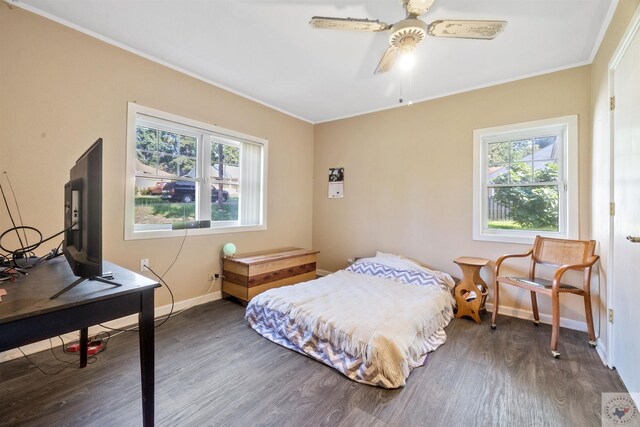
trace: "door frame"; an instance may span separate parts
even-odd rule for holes
[[[607,276],[607,310],[605,314],[605,318],[607,323],[607,348],[606,363],[609,368],[615,367],[614,334],[615,323],[608,321],[608,310],[611,309],[615,311],[614,288],[615,278],[614,267],[615,263],[614,242],[614,237],[615,215],[609,215],[609,242]],[[636,10],[608,65],[608,90],[609,100],[615,93],[614,72],[633,40],[640,30],[640,4]],[[614,110],[609,109],[610,155],[610,203],[615,203],[614,183],[615,171],[615,135]]]

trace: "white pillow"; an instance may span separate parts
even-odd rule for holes
[[[376,258],[398,259],[402,259],[404,258],[400,255],[392,254],[379,251],[377,251],[375,257]]]
[[[416,261],[399,255],[390,254],[378,251],[375,257],[371,258],[360,258],[355,262],[373,262],[385,265],[392,268],[403,269],[413,269],[425,272],[441,279],[451,288],[455,287],[455,282],[449,274],[442,272],[429,269]]]

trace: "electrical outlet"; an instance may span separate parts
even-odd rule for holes
[[[150,266],[149,259],[141,259],[140,262],[140,271],[143,272],[149,271],[148,267]]]
[[[208,280],[211,281],[216,280],[218,279],[220,275],[217,273],[212,273],[212,272],[208,274]]]

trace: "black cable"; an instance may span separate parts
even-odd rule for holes
[[[178,259],[183,249],[188,233],[188,229],[185,229],[185,233],[178,251],[174,259],[170,265],[160,278],[160,279],[164,277],[172,268]],[[154,272],[153,274],[157,277],[158,277]]]
[[[68,365],[63,367],[57,371],[55,372],[46,372],[30,359],[29,358],[19,346],[18,348],[19,350],[28,362],[42,373],[49,376],[56,375],[60,373],[71,366]]]
[[[24,247],[24,244],[21,237],[12,214],[1,183],[0,184],[0,192],[2,196],[6,209],[10,219],[13,226],[14,227],[8,231],[13,231],[15,230],[21,247],[23,250],[23,252],[27,252]],[[2,248],[4,250],[8,252],[14,252],[12,251],[7,251],[6,249]],[[1,242],[1,238],[0,236],[0,240]]]
[[[171,306],[170,311],[165,318],[160,318],[154,319],[154,322],[162,320],[160,321],[162,322],[154,326],[155,329],[165,324],[172,315],[174,311],[175,304],[175,300],[174,295],[171,289],[161,276],[157,275],[151,268],[147,266],[147,268],[161,283],[165,285],[170,294],[171,298]],[[99,324],[99,326],[112,331],[123,332],[129,332],[138,331],[138,327],[134,327],[127,329],[122,329],[114,328],[107,326],[103,324]]]
[[[0,249],[13,255],[13,261],[16,266],[20,267],[15,261],[21,257],[16,257],[17,254],[25,255],[32,252],[40,246],[41,244],[53,239],[54,238],[67,231],[76,225],[76,222],[67,228],[45,239],[42,238],[42,234],[39,230],[34,227],[28,226],[17,226],[7,230],[0,234]],[[2,245],[2,241],[6,235],[17,229],[26,229],[34,231],[38,234],[39,238],[38,242],[25,247],[23,246],[17,250],[11,250],[6,248]]]
[[[135,326],[129,329],[122,329],[110,327],[100,323],[98,325],[103,328],[113,331],[118,332],[129,332],[138,331],[138,328],[136,327]]]
[[[167,288],[170,294],[171,298],[171,306],[170,311],[167,316],[163,319],[161,323],[155,326],[155,328],[157,328],[161,326],[165,323],[166,323],[173,313],[175,302],[174,296],[172,290],[164,280],[163,277],[159,276],[148,266],[147,265],[147,269],[163,283]],[[166,275],[170,269],[170,267],[164,274]],[[180,251],[182,250],[182,246],[181,245]],[[183,243],[184,245],[184,241],[183,239]],[[172,263],[171,268],[173,265]],[[185,238],[186,240],[186,235]],[[177,255],[176,258],[177,260]],[[175,259],[174,262],[175,264]]]
[[[161,323],[154,326],[155,329],[163,325],[172,315],[174,311],[175,301],[174,295],[171,289],[168,284],[164,281],[163,277],[170,271],[178,259],[183,249],[186,239],[188,235],[188,230],[185,230],[185,233],[178,251],[174,259],[162,276],[160,276],[148,266],[146,268],[157,278],[165,285],[169,292],[171,297],[171,306],[170,311],[166,318],[162,319]],[[136,326],[128,329],[123,329],[113,328],[102,324],[98,324],[103,328],[119,332],[130,332],[139,330]],[[160,319],[156,319],[153,321],[157,321]]]
[[[22,220],[21,213],[15,192],[13,188],[7,172],[5,171],[3,172],[5,176],[13,197],[14,202],[17,210],[18,216],[20,223],[21,226],[24,225],[23,218]],[[28,239],[26,233],[27,232],[23,230],[23,234],[25,239],[26,244],[29,245]]]
[[[53,347],[52,340],[53,339],[49,338],[50,344],[50,351],[56,360],[70,365],[75,364],[74,362],[70,362],[59,358],[55,353]],[[64,351],[64,342],[62,338],[63,337],[58,336],[62,343],[63,353]]]

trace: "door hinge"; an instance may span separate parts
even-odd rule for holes
[[[610,308],[608,311],[609,318],[609,322],[612,323],[614,323],[614,310]]]
[[[615,204],[614,202],[610,202],[610,216],[615,216]]]
[[[611,96],[610,99],[610,109],[612,112],[615,108],[615,96]]]

